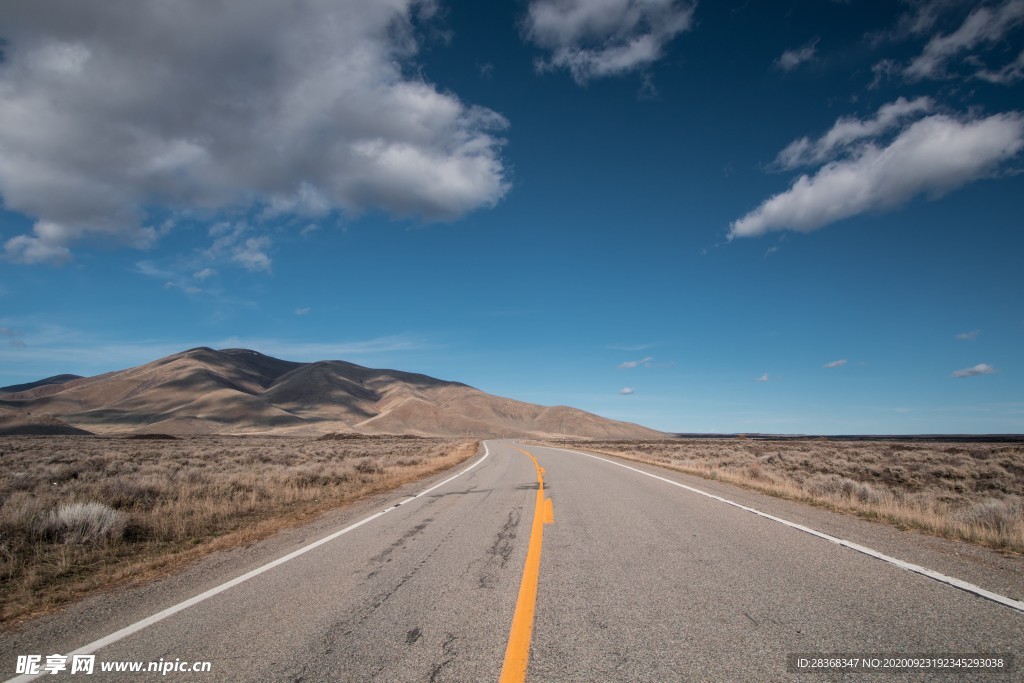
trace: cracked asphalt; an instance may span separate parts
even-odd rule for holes
[[[1024,639],[1024,614],[729,506],[600,461],[554,449],[526,446],[545,470],[545,493],[552,498],[555,522],[545,527],[527,681],[852,680],[856,675],[788,673],[787,653],[929,654],[1019,652]],[[537,484],[534,465],[508,441],[491,441],[489,458],[459,478],[309,552],[98,651],[98,660],[210,660],[212,675],[95,674],[85,680],[322,681],[487,681],[499,678],[529,541]],[[181,574],[140,588],[94,597],[62,612],[28,624],[0,639],[1,679],[13,676],[16,654],[67,652],[301,547],[447,478],[464,467],[354,505],[261,544],[212,557]],[[1021,560],[840,515],[647,466],[637,466],[1004,593],[1019,600],[1024,594]],[[988,680],[984,676],[953,673],[938,680]],[[1013,672],[990,680],[1020,680],[1020,663]],[[78,680],[81,676],[64,675],[43,680]],[[885,674],[867,674],[870,681],[889,680]]]

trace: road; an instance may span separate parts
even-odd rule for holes
[[[64,612],[27,625],[0,641],[0,658],[6,678],[14,675],[16,655],[66,653],[127,628],[131,632],[94,651],[97,661],[210,661],[212,674],[107,674],[46,676],[40,680],[393,681],[489,681],[521,679],[514,662],[521,656],[527,681],[851,680],[836,674],[798,675],[787,671],[787,654],[842,653],[883,656],[1019,653],[1024,639],[1024,613],[1011,605],[1024,597],[1022,560],[895,529],[655,468],[549,448],[490,440],[485,454],[450,472],[343,510],[313,526],[284,534],[267,543],[210,558],[182,575],[142,588],[94,598]],[[784,524],[790,521],[976,584],[1012,601],[1004,605]],[[772,519],[669,483],[678,482],[777,517]],[[170,607],[174,613],[140,628],[137,623]],[[1020,680],[1020,661],[1015,671],[991,680]],[[942,680],[987,680],[962,673]],[[181,604],[212,589],[213,594],[194,604]]]

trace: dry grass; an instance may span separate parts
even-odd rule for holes
[[[0,439],[0,624],[10,624],[99,589],[171,572],[216,549],[249,543],[359,497],[386,490],[465,460],[477,452],[477,440],[378,436],[313,440],[278,437],[197,437],[177,439],[143,439],[62,436],[58,437],[7,437]]]
[[[557,440],[548,444],[603,453],[664,466],[681,472],[731,483],[784,498],[802,501],[951,538],[956,538],[1015,553],[1024,552],[1024,445],[1017,443],[964,443],[834,440],[679,439],[655,441],[605,441]]]

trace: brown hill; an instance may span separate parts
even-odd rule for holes
[[[466,385],[412,373],[368,368],[342,361],[289,362],[244,349],[213,350],[202,346],[137,367],[1,395],[0,407],[60,422],[96,433],[119,432],[181,434],[240,433],[319,434],[334,432],[410,434],[428,436],[474,435],[483,437],[568,435],[593,438],[657,438],[667,435],[634,424],[615,421],[568,407],[545,407],[490,395]]]
[[[81,376],[70,374],[63,374],[50,377],[33,382],[3,387],[0,387],[0,394],[9,393],[25,392],[40,387],[52,385],[60,385],[73,380],[82,378]]]
[[[42,415],[35,415],[22,411],[11,410],[6,408],[0,408],[0,436],[19,435],[87,435],[92,433],[75,427],[55,417]]]

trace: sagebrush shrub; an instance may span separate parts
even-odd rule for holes
[[[128,519],[126,514],[100,503],[90,502],[61,504],[58,508],[50,512],[45,523],[44,535],[69,543],[107,542],[120,539],[123,535]]]

